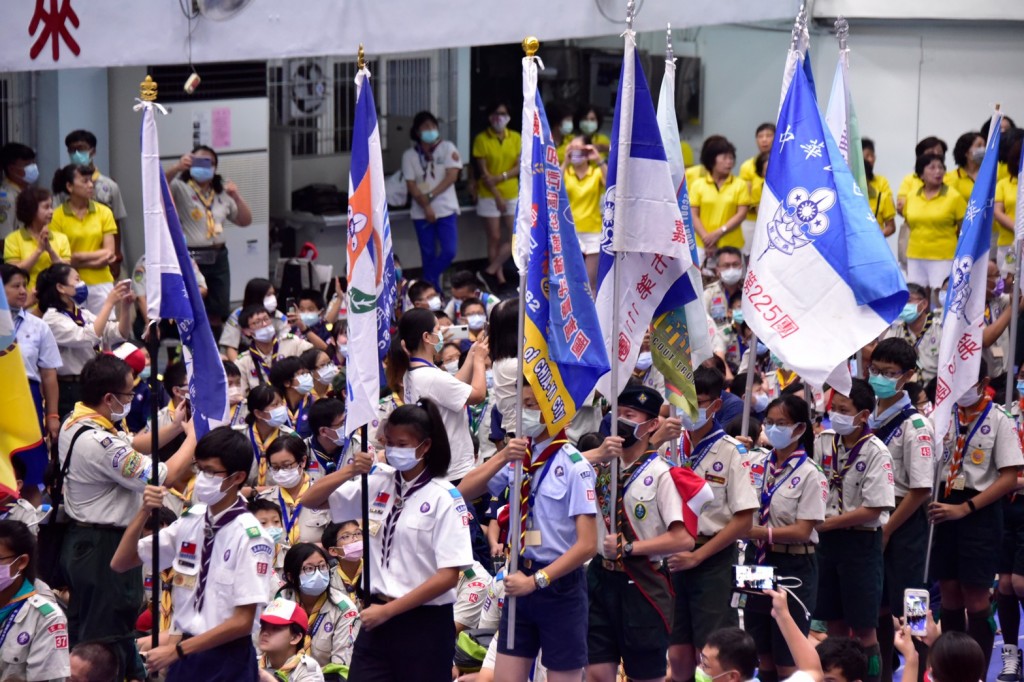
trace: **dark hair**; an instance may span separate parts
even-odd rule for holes
[[[303,563],[314,554],[319,554],[330,569],[330,557],[324,549],[311,542],[300,542],[292,546],[285,555],[283,563],[282,576],[285,581],[285,587],[290,588],[296,592],[300,593],[300,579]]]
[[[225,360],[224,359],[223,364],[225,372],[227,378],[234,378],[236,377],[241,378],[241,372],[237,365],[233,361]]]
[[[239,327],[243,329],[249,328],[249,324],[252,318],[262,313],[268,313],[262,303],[257,304],[252,304],[244,306],[239,315],[238,319]]]
[[[221,426],[208,431],[196,444],[194,457],[197,462],[218,458],[229,476],[239,472],[249,473],[253,463],[253,451],[250,442],[243,433],[228,426]]]
[[[57,288],[58,285],[67,285],[68,277],[74,268],[65,262],[52,265],[39,273],[36,279],[36,290],[39,308],[44,313],[51,308],[61,311],[69,309]]]
[[[708,395],[715,399],[720,398],[724,389],[725,379],[722,373],[717,369],[701,365],[695,368],[693,372],[695,389],[698,395]]]
[[[862,680],[867,678],[867,657],[864,650],[858,642],[850,637],[836,636],[831,636],[817,645],[817,651],[823,671],[827,672],[831,670],[838,669],[847,680]]]
[[[453,290],[468,287],[475,289],[479,289],[479,282],[473,272],[466,270],[463,270],[453,273],[450,279],[450,288]]]
[[[1008,171],[1011,177],[1016,177],[1020,171],[1020,161],[1022,149],[1022,142],[1024,142],[1024,134],[1015,129],[1007,146],[1008,150],[1006,163]]]
[[[297,302],[307,300],[313,303],[319,310],[323,310],[325,306],[324,296],[317,289],[304,289],[299,292],[297,299]]]
[[[874,391],[868,382],[860,378],[853,378],[849,395],[848,397],[851,401],[855,409],[859,412],[866,410],[873,411],[875,407],[875,395]]]
[[[735,157],[736,153],[735,146],[723,136],[718,136],[717,139],[708,138],[701,150],[700,157],[700,163],[707,169],[708,173],[712,173],[717,156],[721,154],[728,154]]]
[[[917,368],[918,355],[914,346],[902,338],[893,337],[884,339],[877,344],[871,354],[872,361],[890,362],[896,365],[904,372]]]
[[[182,361],[176,361],[167,366],[163,374],[163,386],[169,397],[173,394],[171,389],[180,386],[187,381],[187,369],[186,364]]]
[[[915,398],[922,392],[925,390],[924,385],[917,381],[908,381],[904,386],[904,390],[905,390],[912,403],[915,402]]]
[[[480,299],[475,297],[471,297],[463,300],[460,306],[460,314],[465,315],[465,310],[467,307],[475,305],[483,307],[486,315],[486,304]]]
[[[425,292],[429,290],[437,291],[435,286],[430,282],[421,278],[410,285],[407,291],[410,301],[414,304],[424,297]]]
[[[424,110],[419,112],[414,117],[410,129],[410,138],[415,142],[419,142],[419,129],[424,123],[431,122],[440,130],[439,120],[429,111]]]
[[[518,317],[519,313],[518,300],[513,297],[499,302],[492,310],[489,317],[489,333],[488,338],[492,363],[503,359],[514,358],[518,357],[518,346],[517,342],[518,330]]]
[[[15,207],[15,213],[17,220],[27,227],[32,225],[37,215],[39,204],[47,200],[53,198],[51,192],[45,188],[29,186],[20,191],[17,197]]]
[[[800,437],[800,445],[809,453],[814,452],[814,431],[810,408],[807,402],[800,396],[790,393],[786,393],[770,402],[766,410],[766,414],[776,407],[780,407],[795,424],[804,424],[805,428],[804,432]]]
[[[736,396],[741,398],[745,396],[746,388],[747,372],[735,374],[734,378],[729,387],[729,392]],[[755,370],[752,386],[763,384],[763,377]]]
[[[875,151],[875,145],[873,139],[865,137],[862,137],[861,141],[862,151],[867,150]]]
[[[436,320],[440,321],[441,320],[447,320],[451,321],[451,318],[442,310],[433,311]]]
[[[988,139],[991,123],[991,117],[985,119],[979,130],[980,134],[987,139]],[[1011,131],[1017,128],[1014,121],[1011,117],[1003,115],[1003,119],[1008,121]]]
[[[247,307],[258,305],[263,309],[263,301],[270,289],[275,288],[272,282],[268,278],[251,278],[246,284],[244,291],[242,306],[243,310]]]
[[[758,665],[757,648],[753,637],[744,630],[737,627],[729,627],[714,631],[707,637],[705,645],[718,650],[718,659],[723,670],[735,670],[740,673],[741,679],[752,679]]]
[[[947,631],[937,638],[930,649],[928,660],[934,679],[940,682],[976,682],[984,678],[986,667],[985,656],[979,644],[968,634],[956,631]]]
[[[432,332],[437,323],[437,319],[431,311],[415,308],[405,312],[399,320],[396,335],[392,337],[387,370],[389,385],[396,386],[401,383],[410,365],[410,353],[414,352],[422,343],[423,334]]]
[[[249,512],[254,514],[259,511],[272,511],[277,513],[281,517],[281,510],[278,504],[266,498],[257,497],[247,503],[247,508]]]
[[[957,166],[961,167],[965,167],[968,161],[967,156],[968,152],[974,143],[976,139],[981,138],[981,134],[976,131],[971,131],[961,135],[957,140],[953,149],[953,159]]]
[[[86,363],[80,374],[82,402],[91,407],[98,406],[107,394],[116,394],[122,392],[126,384],[126,377],[134,375],[129,365],[118,357],[108,354],[100,354]]]
[[[36,153],[31,147],[17,142],[10,142],[0,147],[0,170],[6,177],[7,173],[7,169],[17,161],[32,161],[36,159]]]
[[[599,432],[591,432],[581,435],[576,444],[578,450],[582,452],[598,448],[604,441],[604,436]]]
[[[16,480],[24,481],[27,474],[27,467],[22,456],[19,454],[13,454],[10,458],[14,475]]]
[[[773,134],[776,130],[776,124],[769,122],[764,122],[759,125],[756,130],[755,135],[759,134],[766,130],[770,130]]]
[[[770,151],[759,153],[755,160],[755,172],[758,177],[764,178],[766,173],[766,167],[770,157]]]
[[[74,183],[76,174],[85,177],[91,178],[95,170],[94,166],[90,164],[81,165],[69,164],[57,170],[52,179],[51,188],[54,194],[69,194],[67,186]]]
[[[158,511],[160,529],[161,528],[167,527],[176,521],[178,517],[172,510],[165,506],[161,506]],[[143,529],[151,531],[155,530],[153,523],[153,518],[151,514],[148,514]]]
[[[195,154],[200,151],[204,151],[210,153],[213,157],[212,162],[215,167],[219,166],[219,157],[215,150],[208,146],[204,145],[196,145],[190,153]],[[221,175],[215,174],[212,180],[211,185],[216,194],[222,193],[224,188],[223,183],[223,179]],[[182,181],[187,183],[191,179],[190,170],[185,170],[178,176]]]
[[[402,405],[396,408],[388,418],[386,428],[403,427],[412,428],[421,440],[430,438],[431,445],[424,455],[423,460],[432,477],[445,477],[451,462],[451,451],[447,433],[438,408],[433,401],[422,397],[417,403]]]
[[[732,255],[737,257],[740,259],[741,263],[746,262],[742,252],[739,248],[732,246],[724,246],[717,249],[717,253],[716,258],[720,257],[721,255],[726,254]]]
[[[302,363],[298,357],[290,356],[286,357],[281,357],[273,363],[268,374],[268,380],[281,397],[285,398],[287,394],[287,383],[293,381],[298,372],[303,369]]]
[[[0,276],[4,285],[8,284],[15,276],[20,275],[24,277],[27,283],[30,278],[30,274],[25,270],[11,263],[0,263]]]
[[[742,427],[742,414],[734,417],[727,422],[722,427],[726,434],[733,437],[746,436],[756,443],[759,437],[761,430],[761,421],[752,415],[749,418],[747,431],[744,435]]]
[[[915,164],[915,173],[918,177],[922,177],[923,172],[928,165],[935,161],[940,162],[944,168],[946,167],[943,157],[931,153],[927,153],[917,157]]]
[[[117,679],[118,671],[118,657],[114,646],[104,641],[92,641],[78,643],[71,650],[70,655],[81,659],[89,664],[88,682],[110,682]]]
[[[337,538],[338,534],[344,526],[353,523],[359,525],[358,519],[350,519],[339,522],[330,522],[324,529],[321,536],[321,544],[325,549],[336,546]]]
[[[934,136],[930,136],[921,140],[915,147],[915,156],[920,157],[925,151],[938,145],[942,147],[942,156],[944,157],[948,150],[948,146],[944,140]]]
[[[73,144],[79,142],[85,142],[90,148],[95,149],[97,146],[97,138],[92,132],[82,129],[77,129],[67,134],[64,141],[65,147],[69,147]]]
[[[13,520],[1,520],[0,525],[0,541],[9,551],[17,556],[25,555],[29,556],[29,561],[22,573],[25,580],[32,582],[36,577],[35,559],[36,547],[36,538],[24,522]]]
[[[249,391],[247,398],[248,413],[245,419],[247,424],[251,426],[255,424],[257,418],[255,414],[255,410],[264,410],[275,401],[278,395],[275,389],[269,385],[265,384],[260,384]]]
[[[597,120],[598,130],[600,129],[603,123],[603,117],[597,107],[591,104],[587,104],[579,109],[574,116],[574,126],[575,130],[581,130],[580,122],[585,119],[588,114],[592,112],[594,113]]]
[[[341,400],[334,398],[324,398],[313,403],[308,412],[308,423],[314,438],[318,435],[320,428],[330,428],[332,423],[340,416],[345,413],[345,405]]]
[[[498,108],[503,107],[511,114],[511,109],[508,104],[504,99],[497,98],[489,101],[485,112],[488,117],[495,112]]]
[[[713,355],[705,360],[701,366],[716,369],[724,376],[727,368],[726,360],[717,355]]]
[[[270,461],[271,456],[283,450],[292,455],[297,463],[304,464],[308,459],[308,449],[304,441],[296,435],[289,434],[276,438],[267,448],[265,455],[267,461]]]

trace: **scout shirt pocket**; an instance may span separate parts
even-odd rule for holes
[[[773,496],[770,509],[770,520],[773,527],[787,526],[795,523],[803,490],[800,484],[804,481],[800,472],[796,472],[786,480]]]
[[[649,486],[642,485],[634,491],[640,481],[629,487],[628,495],[629,499],[624,501],[631,506],[628,510],[635,524],[640,525],[648,523],[650,519],[657,517],[657,494],[656,481]]]
[[[435,551],[434,544],[434,531],[437,524],[436,515],[438,511],[436,502],[430,499],[421,498],[415,501],[405,501],[408,508],[404,510],[399,522],[411,530],[409,541],[417,554],[433,556]]]
[[[992,461],[992,455],[996,439],[996,428],[994,419],[989,418],[981,425],[967,444],[967,449],[964,455],[963,464],[964,470],[970,469],[972,475],[968,476],[968,488],[976,481],[982,478],[987,470],[995,466]]]
[[[315,510],[304,507],[301,516],[300,541],[304,542],[317,544],[321,542],[323,531],[330,521],[329,510]]]

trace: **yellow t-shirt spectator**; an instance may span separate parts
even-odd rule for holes
[[[511,171],[507,180],[497,182],[497,188],[503,198],[507,200],[515,199],[518,195],[518,169],[514,167],[520,155],[522,143],[520,133],[506,128],[504,138],[500,139],[494,130],[489,127],[475,137],[472,147],[472,156],[476,159],[482,159],[489,174],[498,175],[506,171]],[[478,182],[478,197],[495,198],[481,178]]]
[[[556,147],[556,151],[558,158],[560,164],[564,163],[566,151],[568,146],[572,140],[574,136],[572,135],[567,135],[563,137],[563,138],[561,143]]]
[[[37,251],[37,240],[27,228],[21,227],[15,231],[4,240],[4,262],[11,263],[20,263],[32,256]],[[54,252],[68,264],[71,259],[71,249],[67,237],[62,233],[51,231],[49,241]],[[29,272],[28,290],[33,292],[38,273],[46,269],[52,265],[52,260],[48,252],[43,251]]]
[[[54,210],[50,226],[51,232],[58,232],[67,236],[72,254],[99,250],[103,248],[103,239],[106,234],[117,234],[117,226],[111,210],[107,206],[91,200],[83,221],[79,220],[67,202]],[[112,283],[114,279],[108,266],[98,268],[77,268],[82,281],[88,285],[107,283]]]
[[[1012,223],[1016,218],[1016,208],[1018,189],[1018,179],[1008,174],[1006,178],[999,180],[996,186],[994,201],[1003,203],[1003,210]],[[994,227],[998,232],[998,246],[1012,245],[1015,233],[996,222]]]
[[[687,141],[681,140],[680,144],[684,165],[688,169],[694,164],[694,155],[692,147]]]
[[[997,181],[1010,177],[1008,166],[1006,162],[999,162],[997,165]]]
[[[739,178],[749,183],[753,182],[754,178],[758,177],[756,173],[756,164],[757,156],[749,158],[742,163],[739,170]]]
[[[883,176],[876,174],[868,184],[868,195],[869,203],[878,223],[880,228],[884,228],[886,222],[895,218],[896,213],[895,204],[888,180]]]
[[[711,232],[721,227],[736,214],[739,207],[751,205],[751,198],[746,183],[735,176],[730,175],[719,189],[709,174],[694,182],[689,191],[691,207],[700,210],[700,220],[707,232]],[[741,249],[745,243],[741,229],[734,229],[717,241],[716,247],[733,246]],[[703,247],[703,241],[697,236],[698,246]]]
[[[756,222],[758,210],[763,191],[765,179],[755,174],[751,182],[751,186],[749,191],[750,197],[750,202],[749,209],[746,220]]]
[[[577,233],[600,233],[604,224],[602,215],[605,190],[605,182],[603,174],[598,167],[591,165],[582,179],[578,177],[576,171],[571,166],[565,170],[565,186]]]
[[[687,164],[685,173],[687,181],[688,188],[693,187],[697,180],[704,177],[708,174],[706,168],[701,164],[691,166]]]
[[[947,172],[943,178],[943,182],[954,189],[966,199],[969,199],[975,183],[974,179],[970,177],[964,169],[958,167]]]
[[[930,199],[924,196],[923,184],[920,189],[908,196],[904,212],[910,232],[907,250],[907,258],[927,260],[948,260],[954,258],[958,237],[959,227],[964,217],[967,204],[965,199],[955,189],[943,184],[938,193]]]

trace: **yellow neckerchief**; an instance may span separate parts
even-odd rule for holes
[[[95,411],[93,408],[86,406],[82,401],[75,404],[71,417],[64,425],[64,429],[67,429],[79,422],[86,420],[90,420],[95,422],[106,431],[114,434],[118,433],[111,421]]]
[[[172,423],[174,421],[176,408],[174,402],[173,397],[169,402],[167,407],[168,411],[168,415]]]
[[[257,486],[263,486],[267,484],[265,482],[268,465],[267,459],[265,454],[267,449],[281,433],[279,428],[275,428],[269,437],[266,442],[263,441],[255,424],[249,427],[249,429],[253,440],[259,449],[260,453],[258,465]]]
[[[788,370],[779,369],[775,371],[780,391],[786,388],[798,378],[798,373]],[[788,373],[788,378],[785,377]]]
[[[175,572],[172,567],[161,572],[160,577],[161,582],[160,605],[160,615],[159,632],[164,632],[170,629],[173,612],[173,604],[171,591],[173,586],[173,580]]]
[[[348,576],[344,571],[340,562],[338,564],[336,569],[339,576],[345,586],[347,592],[352,593],[357,589],[363,568],[363,559],[360,559],[358,567],[353,576]]]
[[[275,670],[269,660],[266,654],[262,655],[260,659],[260,667],[265,670],[273,671],[273,675],[284,682],[288,682],[289,677],[288,673],[296,669],[304,654],[301,651],[288,659],[284,665],[280,668]]]
[[[190,507],[191,489],[194,485],[195,476],[194,475],[186,486],[185,492],[179,492],[176,488],[172,487],[167,488],[168,493],[182,501],[185,508]]]
[[[303,478],[300,486],[298,495],[294,498],[283,488],[279,487],[279,493],[286,507],[281,509],[282,521],[285,521],[286,517],[291,518],[291,514],[295,509],[301,496],[311,487],[312,483],[308,475],[303,474]],[[299,542],[300,528],[298,522],[298,518],[301,514],[301,509],[291,521],[291,527],[288,531],[288,543],[293,546]]]
[[[285,403],[289,418],[294,428],[298,429],[298,419],[300,414],[304,408],[308,408],[311,403],[312,405],[313,398],[311,395],[307,394],[301,397],[294,411],[290,408],[286,399]]]
[[[302,653],[309,654],[311,647],[313,629],[317,619],[322,609],[326,605],[329,591],[329,588],[317,599],[312,610],[308,613],[307,633],[304,640],[304,648]]]
[[[204,195],[204,191],[200,187],[194,180],[190,179],[189,184],[193,189],[205,209],[207,228],[207,238],[212,240],[216,233],[216,225],[212,210],[212,206],[216,197],[216,193],[211,186],[209,190],[208,195]]]

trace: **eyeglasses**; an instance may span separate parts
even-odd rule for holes
[[[337,536],[337,542],[343,544],[347,544],[355,541],[361,538],[361,533],[348,533]],[[339,546],[334,549],[341,549]]]
[[[312,575],[319,571],[327,571],[328,567],[325,563],[314,565],[304,565],[301,570],[304,575]]]
[[[191,468],[193,473],[197,475],[201,473],[205,474],[209,476],[217,476],[226,477],[229,473],[225,470],[217,470],[202,468],[197,464],[194,463]]]
[[[711,405],[717,398],[702,398],[704,399],[698,397],[697,403],[698,407],[703,407]]]
[[[882,376],[889,379],[899,379],[903,374],[903,372],[898,370],[882,370],[872,365],[873,366],[869,366],[868,371],[871,376]]]
[[[779,422],[766,419],[763,423],[763,426],[766,428],[774,426],[785,427],[793,426],[796,424],[785,422]]]
[[[297,469],[300,466],[296,463],[292,463],[294,464],[283,466],[276,466],[272,465],[269,467],[273,472],[277,473],[285,471],[289,471]]]

